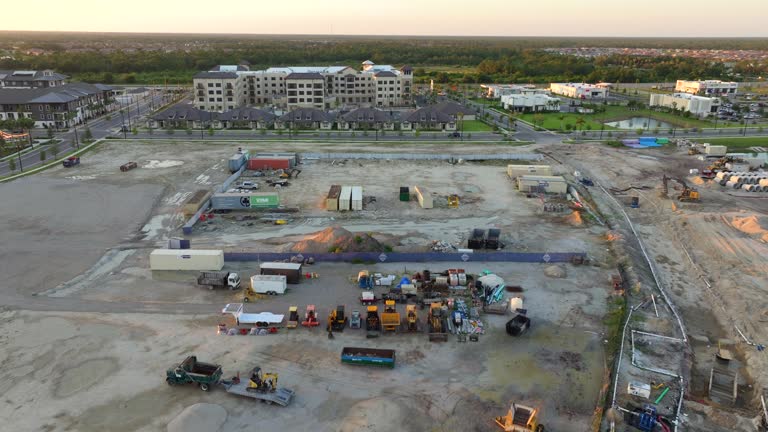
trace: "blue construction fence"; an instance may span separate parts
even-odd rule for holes
[[[310,258],[317,262],[378,262],[382,263],[399,262],[509,262],[532,263],[557,263],[572,262],[573,259],[586,258],[586,253],[559,253],[545,252],[537,253],[503,252],[444,253],[438,252],[411,253],[388,252],[310,253],[229,252],[224,252],[224,261],[235,262],[264,261],[264,262],[290,260],[295,259],[298,263]]]

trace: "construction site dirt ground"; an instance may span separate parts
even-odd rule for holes
[[[605,239],[606,229],[563,213],[544,213],[541,200],[521,196],[505,173],[505,163],[379,162],[334,163],[307,161],[299,178],[282,191],[284,205],[300,207],[289,225],[277,226],[218,217],[190,236],[194,248],[223,246],[226,250],[285,250],[309,234],[337,225],[356,233],[369,233],[395,250],[428,250],[435,239],[461,248],[471,228],[500,228],[508,251],[587,252],[593,261],[586,266],[561,265],[564,278],[545,276],[546,264],[502,263],[425,263],[364,265],[319,263],[311,268],[320,277],[291,287],[286,296],[272,297],[247,305],[248,310],[286,313],[289,305],[317,304],[323,325],[330,309],[340,303],[359,310],[359,290],[351,281],[360,269],[397,274],[461,267],[470,272],[495,271],[511,284],[521,285],[533,329],[518,339],[505,334],[503,316],[484,317],[486,332],[478,342],[431,343],[425,334],[396,334],[367,340],[361,330],[348,330],[329,341],[322,329],[298,329],[269,336],[218,336],[216,331],[224,304],[241,300],[237,292],[207,290],[196,285],[194,272],[150,272],[147,254],[181,232],[180,204],[197,189],[215,187],[228,177],[224,164],[237,144],[148,143],[108,142],[82,157],[82,164],[74,169],[54,168],[31,179],[0,186],[0,198],[38,194],[39,201],[56,200],[54,206],[39,205],[17,233],[12,227],[29,215],[27,204],[1,207],[4,240],[22,241],[35,232],[47,232],[47,240],[24,244],[24,263],[8,252],[4,268],[15,284],[0,291],[8,310],[2,311],[1,384],[3,399],[0,414],[22,430],[222,430],[238,430],[259,425],[260,430],[495,430],[492,417],[505,415],[512,401],[541,408],[541,421],[554,430],[588,430],[607,374],[603,318],[607,311],[613,261]],[[164,383],[164,370],[190,354],[222,364],[227,375],[246,372],[255,365],[280,373],[280,384],[297,390],[297,398],[289,407],[266,406],[216,390],[206,394],[193,387],[171,388]],[[376,202],[360,213],[330,213],[320,208],[329,184],[362,184],[365,196],[376,196]],[[341,347],[352,345],[396,349],[398,365],[393,371],[340,364]],[[395,195],[401,185],[422,185],[437,193],[435,209],[423,210],[415,202],[400,203]],[[462,153],[519,151],[499,145],[431,145],[426,151]],[[366,146],[365,151],[425,151],[423,145]],[[227,269],[239,271],[245,280],[257,271],[257,263],[227,263]],[[446,209],[438,199],[454,192],[463,197],[460,209]],[[328,151],[318,144],[286,145],[279,150]],[[138,168],[122,174],[117,167],[128,161],[138,161]],[[71,247],[70,233],[79,233],[83,247]],[[106,225],[89,234],[84,227]],[[21,271],[36,271],[31,281]],[[275,152],[275,142],[261,149]],[[45,261],[61,263],[55,269]]]

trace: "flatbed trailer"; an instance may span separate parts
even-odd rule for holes
[[[269,404],[277,404],[283,406],[287,406],[291,401],[295,394],[295,391],[284,388],[279,388],[272,392],[267,391],[267,392],[248,390],[249,384],[247,380],[224,380],[219,383],[224,387],[226,392],[231,394],[253,398]]]

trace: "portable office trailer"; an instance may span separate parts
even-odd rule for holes
[[[351,191],[351,210],[356,211],[361,211],[363,208],[363,191],[361,186],[352,186]]]
[[[222,250],[208,250],[156,249],[150,255],[150,266],[151,270],[185,270],[208,271],[218,271],[222,269],[224,265],[224,255]]]
[[[332,185],[329,190],[326,200],[326,209],[329,211],[339,211],[339,198],[341,194],[341,185]]]
[[[352,186],[342,186],[340,195],[339,199],[339,203],[338,210],[343,211],[351,210]]]
[[[301,281],[302,263],[296,263],[268,262],[270,263],[262,263],[260,266],[260,274],[265,275],[281,275],[286,276],[287,283],[292,284],[297,284]]]
[[[510,178],[515,178],[524,175],[537,175],[552,176],[552,170],[550,165],[519,165],[511,164],[507,166],[507,173]]]
[[[183,213],[185,217],[190,217],[196,213],[200,208],[211,196],[211,191],[207,190],[198,190],[185,202],[182,208]]]
[[[567,192],[567,181],[561,176],[539,176],[525,175],[517,178],[518,184],[518,189],[522,192],[534,192],[557,193],[561,193],[563,194]]]
[[[417,197],[419,203],[421,207],[425,209],[429,209],[433,208],[433,200],[431,195],[427,189],[419,186],[415,186],[414,191]]]

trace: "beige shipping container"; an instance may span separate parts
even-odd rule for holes
[[[567,181],[561,176],[541,176],[525,175],[517,178],[518,184],[518,189],[523,192],[539,191],[540,186],[544,188],[544,192],[549,193],[567,193]]]
[[[421,207],[425,209],[429,209],[433,208],[433,200],[431,195],[427,189],[419,186],[415,186],[414,191],[417,197],[419,203]]]
[[[331,211],[338,211],[339,207],[339,199],[341,192],[341,185],[332,185],[329,190],[326,200],[326,210]]]
[[[200,208],[212,195],[211,191],[207,190],[197,190],[184,204],[182,210],[185,217],[190,217],[194,215]]]
[[[727,146],[717,145],[705,144],[705,154],[711,156],[725,156],[727,153]]]
[[[507,166],[507,173],[510,178],[515,178],[524,175],[533,175],[552,176],[552,170],[550,165],[515,165],[511,164]]]
[[[220,271],[224,265],[224,257],[223,250],[207,250],[185,249],[157,249],[150,253],[150,266],[151,270],[186,270],[209,271]]]

